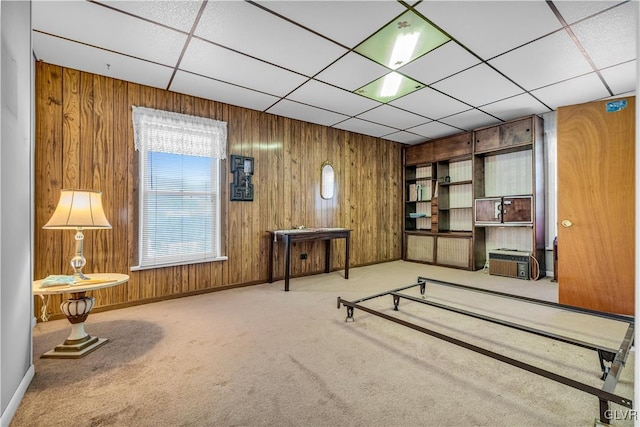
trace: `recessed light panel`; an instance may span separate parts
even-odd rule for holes
[[[384,27],[359,45],[354,50],[368,58],[394,70],[423,55],[451,39],[441,32],[424,19],[412,11],[407,11],[398,18]]]
[[[396,72],[392,72],[356,90],[355,93],[375,100],[384,103],[386,103],[412,92],[425,87],[425,85]]]
[[[412,11],[407,11],[398,18],[384,27],[359,45],[354,50],[366,57],[393,70],[401,67],[450,40],[450,38],[441,32],[424,19]],[[426,86],[394,71],[356,90],[356,93],[381,102],[386,103]]]

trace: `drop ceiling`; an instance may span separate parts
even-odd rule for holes
[[[544,114],[562,106],[636,93],[637,79],[638,1],[295,1],[32,1],[33,51],[37,60],[101,75],[408,144],[415,143],[495,124],[529,114]],[[387,24],[394,25],[409,9],[447,35],[448,41],[394,71],[419,83],[420,89],[386,103],[360,95],[357,90],[393,71],[357,52],[357,47]]]

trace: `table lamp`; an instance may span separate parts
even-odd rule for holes
[[[83,229],[110,229],[112,228],[105,216],[102,205],[101,198],[101,192],[89,190],[85,190],[63,189],[57,206],[51,218],[43,227],[45,229],[75,229],[76,252],[70,263],[74,271],[74,281],[89,279],[81,272],[86,263],[86,259],[83,255]]]

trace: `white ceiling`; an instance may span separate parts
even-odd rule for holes
[[[33,50],[37,60],[106,76],[408,144],[413,144],[531,114],[543,114],[562,106],[635,93],[637,82],[638,1],[275,1],[123,1],[36,1],[32,2]],[[352,92],[391,71],[353,51],[357,45],[411,7],[449,35],[453,39],[396,71],[428,86],[384,105]]]

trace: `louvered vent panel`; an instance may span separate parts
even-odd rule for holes
[[[459,267],[463,267],[465,268],[469,266],[469,260],[470,240],[463,238],[454,238],[438,237],[438,264],[444,264]]]
[[[407,235],[407,260],[433,262],[434,258],[434,236],[427,236]]]
[[[472,231],[472,223],[473,211],[470,209],[454,209],[449,212],[449,226],[451,231]]]
[[[421,230],[431,230],[431,202],[418,202],[416,208],[416,213],[424,213],[427,217],[421,217],[416,219],[416,229]]]
[[[530,251],[533,246],[533,234],[530,227],[487,227],[485,230],[485,237],[487,256],[487,260],[489,251],[496,249],[502,249],[518,251]]]
[[[472,162],[473,161],[469,160],[462,161],[449,163],[449,171],[450,181],[452,182],[467,181],[472,179]]]
[[[472,184],[464,184],[462,185],[453,185],[449,187],[449,208],[471,208],[473,205]]]
[[[416,170],[416,177],[417,179],[422,178],[431,178],[432,176],[432,168],[431,166],[428,166],[424,167],[417,167]]]
[[[514,195],[525,195],[531,193],[532,183],[532,150],[526,150],[517,152],[485,157],[484,161],[485,177],[485,196],[488,197]]]

